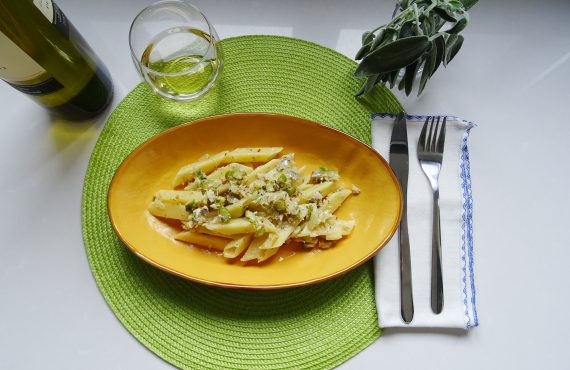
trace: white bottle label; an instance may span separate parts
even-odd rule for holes
[[[36,7],[46,17],[49,22],[53,24],[60,33],[67,39],[69,39],[69,22],[64,14],[55,3],[51,0],[33,0],[33,3]]]
[[[46,72],[38,63],[16,45],[14,42],[1,32],[0,33],[0,50],[2,50],[2,55],[0,59],[0,78],[14,82],[30,80]]]
[[[50,22],[51,23],[53,23],[54,16],[54,12],[53,3],[51,0],[33,0],[33,4],[39,9]]]
[[[2,53],[0,57],[0,77],[17,90],[30,95],[43,95],[48,94],[63,88],[62,84],[52,77],[48,76],[44,68],[14,43],[14,42],[0,31],[0,49]],[[28,82],[43,75],[46,77],[38,83],[31,84]]]

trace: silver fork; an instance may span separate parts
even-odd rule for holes
[[[425,122],[420,135],[418,145],[418,159],[422,169],[428,179],[433,191],[433,216],[432,239],[432,261],[431,284],[431,307],[433,312],[437,314],[441,313],[444,301],[443,292],[441,250],[441,236],[440,219],[439,196],[439,184],[438,180],[441,168],[444,148],[446,123],[445,116],[440,127],[440,117],[437,117],[437,121],[434,125],[435,117],[430,118],[428,117]]]

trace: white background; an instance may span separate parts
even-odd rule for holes
[[[473,9],[463,48],[447,69],[438,71],[421,97],[400,98],[407,111],[413,114],[447,113],[475,121],[480,125],[472,131],[471,142],[477,296],[481,326],[464,335],[447,333],[386,331],[384,336],[344,365],[340,369],[562,369],[570,366],[567,360],[568,309],[570,298],[567,273],[570,260],[569,174],[570,138],[570,89],[570,1],[484,1]],[[83,180],[89,156],[106,118],[76,125],[50,121],[41,107],[5,84],[0,84],[0,192],[2,199],[0,213],[0,369],[169,369],[168,365],[137,342],[116,319],[99,293],[88,266],[81,237],[80,206]],[[391,19],[393,1],[311,1],[194,0],[215,25],[221,38],[255,33],[287,35],[320,43],[352,57],[359,47],[361,33]],[[131,20],[149,1],[100,1],[58,0],[58,4],[112,71],[116,89],[115,106],[139,81],[129,57],[127,35]]]

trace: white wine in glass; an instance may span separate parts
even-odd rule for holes
[[[162,96],[174,100],[193,100],[205,94],[217,81],[223,63],[223,59],[216,32],[214,28],[200,11],[192,5],[182,0],[167,0],[155,3],[142,10],[136,17],[131,26],[129,37],[132,59],[142,77],[152,88],[156,92]]]

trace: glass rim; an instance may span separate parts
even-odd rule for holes
[[[131,56],[138,66],[148,72],[161,76],[182,76],[193,72],[199,68],[201,63],[205,60],[206,56],[214,46],[214,35],[216,35],[215,30],[203,12],[194,5],[184,0],[160,0],[145,7],[140,11],[137,14],[133,20],[129,29],[129,47],[131,54]],[[170,73],[157,71],[142,64],[133,49],[132,40],[131,42],[134,24],[144,12],[152,8],[156,8],[169,3],[172,4],[183,4],[188,6],[200,14],[208,26],[208,30],[210,35],[210,40],[208,43],[208,48],[200,60],[196,64],[196,65],[189,69],[181,72],[176,72]]]

